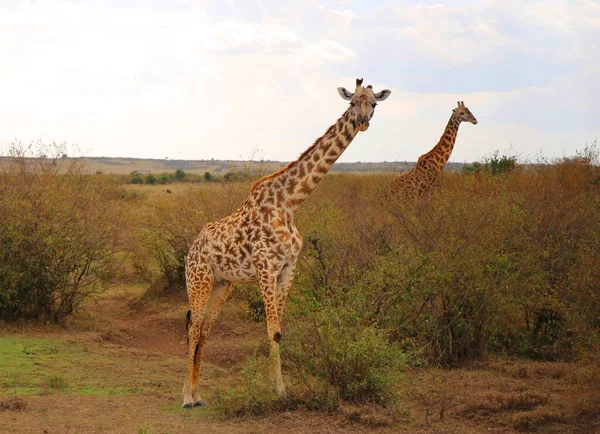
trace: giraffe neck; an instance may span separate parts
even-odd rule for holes
[[[282,187],[286,200],[286,205],[290,208],[295,208],[305,201],[317,187],[340,156],[358,133],[357,123],[349,108],[327,131],[324,135],[317,139],[314,144],[303,153],[298,160],[294,161],[273,176]]]
[[[450,157],[455,143],[460,122],[457,114],[453,113],[450,118],[444,131],[437,145],[428,153],[439,166],[440,170],[444,167]]]

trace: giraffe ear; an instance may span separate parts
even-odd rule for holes
[[[382,101],[388,98],[391,93],[391,91],[386,89],[374,94],[375,99],[378,101]]]
[[[347,100],[351,100],[354,94],[350,92],[346,89],[344,87],[341,87],[337,88],[338,92],[343,99]]]

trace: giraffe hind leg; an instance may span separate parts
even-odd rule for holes
[[[189,347],[190,355],[193,350],[193,359],[194,361],[192,374],[195,375],[195,382],[187,380],[184,389],[184,408],[191,408],[205,405],[198,391],[198,379],[206,343],[212,326],[216,320],[221,307],[232,290],[233,286],[230,282],[221,281],[214,284],[211,289],[210,295],[205,302],[201,321],[194,323],[193,313],[189,335],[190,343]],[[191,331],[194,327],[198,329],[198,341],[195,346],[191,345],[192,333]],[[193,378],[188,374],[188,379]],[[187,385],[191,386],[186,390]]]
[[[186,315],[187,319],[188,339],[188,367],[187,374],[183,389],[183,408],[192,408],[197,400],[198,388],[198,381],[203,350],[205,340],[202,334],[202,325],[204,321],[206,313],[206,309],[212,290],[214,283],[214,278],[212,272],[206,263],[195,263],[191,269],[186,269],[186,275],[190,312]]]

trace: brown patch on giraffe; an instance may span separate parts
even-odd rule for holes
[[[300,178],[304,178],[306,174],[306,171],[303,163],[300,163],[298,169],[298,175]]]
[[[299,205],[304,202],[304,199],[302,198],[297,198],[295,199],[289,199],[287,202],[288,206],[293,208]]]
[[[308,180],[305,179],[305,180],[301,182],[300,187],[298,191],[299,193],[308,195],[311,191],[311,189],[309,185],[308,184]]]
[[[350,142],[353,138],[351,134],[346,126],[345,125],[342,133],[346,140],[346,142]]]
[[[294,193],[296,185],[298,184],[298,181],[296,179],[290,178],[287,183],[286,192],[288,195],[292,195]]]
[[[318,165],[316,169],[316,172],[322,174],[326,174],[328,173],[328,169],[327,167],[322,165]]]

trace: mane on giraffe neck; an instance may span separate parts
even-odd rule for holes
[[[419,158],[418,162],[424,161],[434,160],[443,167],[449,159],[454,147],[457,135],[458,129],[460,125],[460,120],[457,112],[453,112],[438,143],[430,151]]]
[[[283,168],[272,174],[266,176],[257,181],[252,187],[252,191],[269,181],[274,183],[285,192],[285,206],[292,209],[303,203],[317,187],[336,161],[352,141],[358,132],[356,120],[352,116],[349,107],[332,126],[307,149],[303,152],[297,160],[291,162]]]

